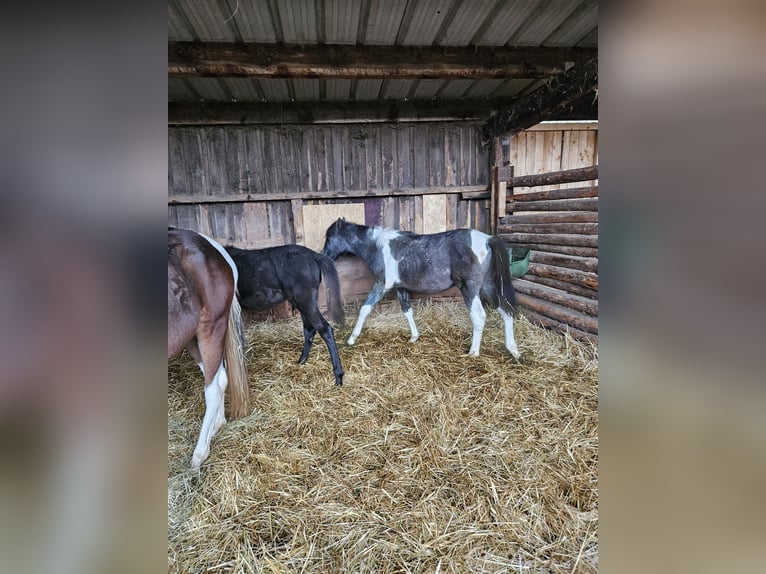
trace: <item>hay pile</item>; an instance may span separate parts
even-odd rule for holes
[[[502,323],[497,313],[489,313],[480,358],[467,357],[471,332],[467,309],[459,302],[417,306],[414,313],[422,338],[410,345],[408,324],[395,303],[373,313],[354,347],[344,345],[356,315],[335,332],[346,375],[343,388],[335,388],[327,349],[318,337],[307,365],[296,365],[302,344],[301,319],[247,325],[252,416],[226,424],[213,441],[210,458],[199,473],[187,470],[204,411],[201,376],[188,355],[169,365],[168,567],[170,572],[592,572],[597,570],[597,372],[597,358],[593,347],[532,325],[522,317],[516,321],[516,337],[524,362],[517,365],[504,350]]]

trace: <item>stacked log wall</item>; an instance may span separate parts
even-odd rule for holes
[[[507,213],[498,219],[497,233],[513,245],[531,249],[528,273],[513,282],[517,292],[517,300],[529,318],[548,327],[569,332],[576,338],[597,342],[598,332],[598,187],[596,183],[551,189],[550,185],[597,180],[598,167],[594,167],[535,175],[508,177],[509,171],[495,168],[495,179],[505,182],[505,186],[493,185],[494,189],[505,187],[504,210],[501,206],[497,213]],[[527,187],[547,185],[548,190],[515,193],[513,188],[521,184]]]

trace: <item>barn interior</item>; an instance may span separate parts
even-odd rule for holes
[[[503,353],[501,321],[490,314],[481,358],[465,357],[471,330],[467,312],[453,291],[421,299],[416,314],[424,336],[413,346],[398,308],[382,308],[370,320],[357,346],[340,348],[347,376],[343,389],[334,389],[326,350],[319,342],[306,366],[294,365],[301,345],[301,324],[285,307],[266,320],[247,323],[252,415],[227,424],[214,441],[210,461],[197,473],[187,467],[204,408],[199,372],[188,356],[169,364],[168,570],[444,572],[594,572],[598,566],[597,406],[598,268],[598,3],[592,0],[216,0],[168,1],[168,224],[200,231],[224,243],[252,249],[294,243],[321,250],[325,228],[337,218],[423,233],[470,226],[532,249],[528,273],[516,282],[521,311],[516,334],[524,358],[519,364]],[[348,256],[337,261],[346,303],[352,308],[366,295],[373,278],[360,260]],[[336,326],[339,342],[349,328]]]

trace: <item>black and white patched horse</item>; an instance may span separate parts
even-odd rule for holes
[[[229,246],[225,247],[239,269],[238,290],[240,302],[243,308],[258,311],[266,310],[275,304],[286,300],[300,312],[303,323],[304,345],[298,363],[302,364],[307,362],[315,334],[318,332],[328,347],[336,385],[341,386],[344,373],[338,353],[332,327],[320,312],[317,301],[320,281],[324,280],[327,292],[327,304],[331,319],[341,325],[344,321],[339,280],[333,261],[327,257],[301,245],[287,245],[261,249],[247,250]]]
[[[419,336],[409,301],[409,291],[424,293],[437,293],[454,286],[459,289],[468,308],[473,326],[473,334],[469,354],[478,357],[486,316],[484,305],[499,311],[505,325],[505,346],[515,359],[521,358],[513,333],[513,316],[515,301],[509,266],[509,247],[501,238],[473,229],[460,229],[425,235],[357,224],[338,219],[326,230],[326,240],[322,253],[333,259],[345,253],[357,255],[366,262],[376,280],[361,309],[355,326],[348,340],[348,345],[353,345],[360,334],[365,320],[373,308],[390,289],[396,289],[398,300],[411,329],[411,342],[415,342]]]

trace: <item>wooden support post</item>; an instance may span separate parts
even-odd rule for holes
[[[302,200],[298,199],[292,199],[291,203],[294,231],[294,243],[301,245],[305,245],[305,240],[303,218],[302,210],[303,206]]]

